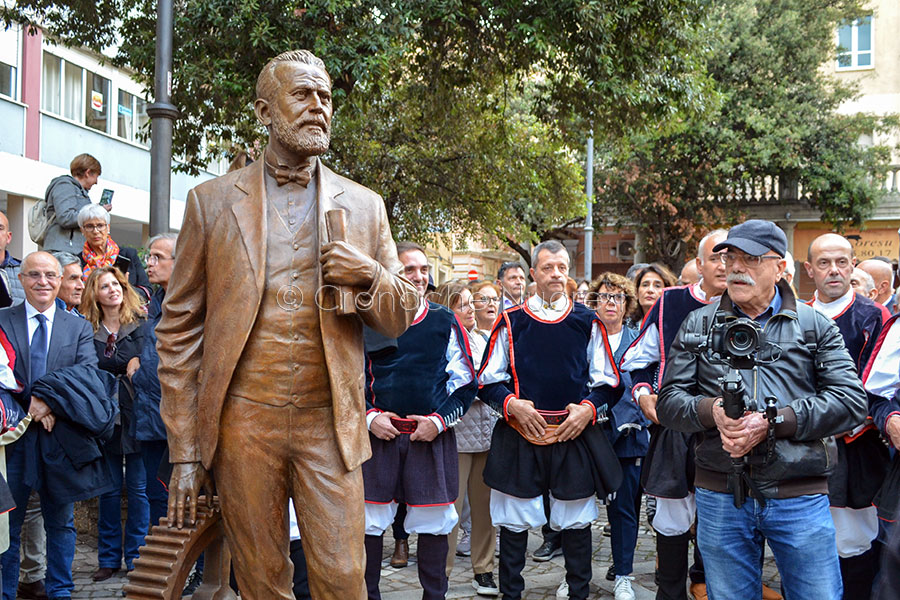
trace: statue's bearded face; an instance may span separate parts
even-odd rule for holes
[[[271,120],[270,137],[274,138],[284,149],[301,156],[319,155],[327,151],[330,141],[330,125],[332,113],[331,85],[327,73],[314,66],[296,62],[284,62],[277,65],[274,74],[280,84],[276,95],[269,103]]]

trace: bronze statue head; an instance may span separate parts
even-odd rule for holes
[[[280,54],[265,65],[257,79],[255,109],[258,120],[269,130],[269,146],[277,152],[298,157],[303,157],[321,154],[328,150],[330,139],[330,125],[332,113],[331,80],[321,59],[306,50],[295,50]]]

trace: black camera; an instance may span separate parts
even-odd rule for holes
[[[780,350],[778,346],[767,343],[763,328],[757,321],[744,317],[732,318],[717,314],[713,325],[709,327],[707,317],[704,317],[700,333],[688,333],[685,337],[685,343],[689,351],[698,354],[706,354],[711,361],[726,364],[735,369],[751,369],[760,364],[766,364],[777,360]]]
[[[697,354],[705,354],[710,361],[728,365],[728,371],[719,380],[723,411],[730,419],[740,419],[747,410],[757,410],[756,402],[749,402],[741,374],[741,370],[755,370],[758,366],[772,363],[780,358],[781,348],[775,344],[767,343],[763,327],[752,319],[717,313],[712,326],[708,327],[708,317],[703,317],[701,333],[691,333],[684,338],[688,350]],[[766,397],[765,415],[769,423],[769,431],[762,455],[755,448],[750,454],[740,458],[732,458],[732,467],[728,477],[728,488],[733,494],[734,506],[740,508],[754,485],[745,470],[745,464],[768,464],[774,454],[774,426],[777,421],[776,398]]]
[[[708,346],[713,358],[727,363],[735,369],[750,369],[756,364],[755,355],[765,347],[765,336],[761,325],[753,320],[745,317],[741,317],[723,322],[718,322],[710,329]]]

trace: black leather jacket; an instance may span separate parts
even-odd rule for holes
[[[837,459],[834,435],[851,429],[865,421],[867,408],[866,396],[835,322],[804,304],[798,304],[790,287],[784,282],[778,283],[782,298],[782,309],[770,318],[764,328],[766,339],[782,348],[780,358],[771,364],[759,366],[756,371],[742,371],[748,402],[756,402],[759,409],[764,409],[764,398],[774,396],[777,400],[778,414],[784,419],[775,428],[776,439],[773,458],[765,464],[746,466],[746,470],[763,496],[781,498],[813,493],[827,493],[826,477]],[[704,316],[711,326],[717,310],[736,317],[727,292],[721,300],[692,312],[684,321],[673,343],[657,406],[659,420],[663,425],[682,432],[695,433],[696,486],[722,492],[727,491],[726,476],[731,467],[731,459],[723,449],[712,415],[713,402],[721,395],[719,380],[727,371],[726,365],[711,362],[706,354],[691,353],[689,332],[701,333]],[[810,311],[803,321],[815,326],[815,358],[805,342],[797,311]],[[753,452],[759,454],[766,444],[764,440]]]

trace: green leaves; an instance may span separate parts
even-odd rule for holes
[[[871,115],[841,115],[836,109],[855,92],[826,78],[820,67],[834,57],[834,34],[838,22],[860,10],[854,2],[822,0],[730,0],[712,7],[709,21],[711,46],[705,64],[720,103],[707,102],[708,111],[680,117],[678,127],[633,137],[620,153],[613,152],[601,178],[604,182],[602,198],[610,209],[602,213],[608,223],[633,225],[642,230],[651,255],[680,268],[682,256],[665,256],[664,246],[669,239],[695,240],[707,229],[752,210],[751,191],[775,197],[774,181],[796,179],[807,202],[822,212],[822,219],[838,227],[861,222],[880,198],[879,181],[889,154],[885,147],[860,147],[859,138],[892,129],[896,121]]]
[[[382,193],[398,235],[421,237],[433,229],[499,235],[515,243],[538,240],[562,224],[581,217],[583,200],[580,154],[589,127],[609,146],[633,132],[670,131],[684,121],[710,111],[718,101],[704,70],[710,32],[703,22],[712,4],[706,0],[338,0],[176,0],[173,102],[184,115],[175,125],[174,153],[188,158],[183,168],[196,172],[210,154],[225,152],[233,146],[256,148],[265,135],[252,115],[256,75],[268,59],[292,48],[309,48],[325,61],[333,81],[336,112],[333,149],[328,158],[338,169]],[[0,17],[25,22],[39,18],[50,34],[63,41],[99,50],[119,42],[115,63],[133,69],[152,96],[156,5],[150,0],[110,0],[63,2],[19,0],[12,7],[0,6]]]

